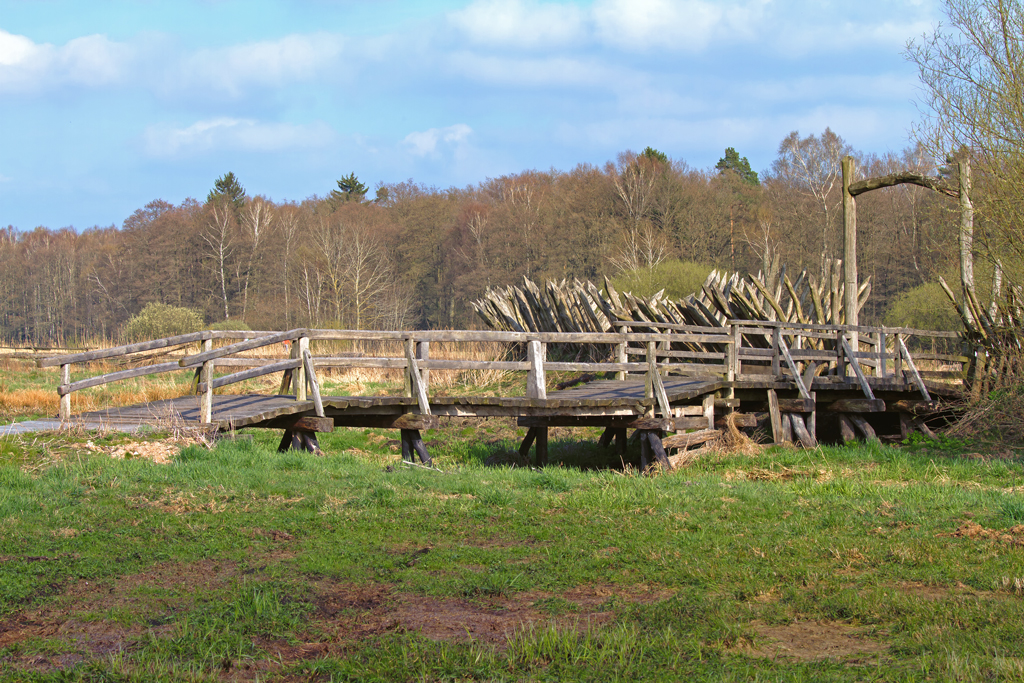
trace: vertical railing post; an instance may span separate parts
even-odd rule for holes
[[[742,340],[742,328],[737,324],[732,325],[733,344],[735,356],[734,363],[734,379],[737,379],[742,372],[742,362],[741,358]]]
[[[736,381],[737,368],[738,350],[735,335],[736,324],[730,324],[730,340],[725,346],[725,352],[726,374],[727,381],[732,382]]]
[[[628,362],[627,347],[627,341],[624,339],[615,345],[615,361],[618,363],[624,363]],[[626,379],[627,372],[624,370],[620,370],[616,372],[616,379],[621,381]],[[625,335],[628,327],[624,325],[618,326],[618,330],[621,335]]]
[[[420,378],[425,391],[429,391],[429,367],[426,367],[426,362],[429,361],[429,341],[419,341],[417,344],[417,351],[416,356],[417,360],[423,362],[420,366]]]
[[[779,327],[774,327],[772,334],[772,375],[777,378],[781,373],[781,363],[780,350],[781,330]]]
[[[303,401],[307,400],[307,378],[305,370],[301,362],[293,374],[293,391],[298,401]],[[300,360],[303,358],[303,352],[309,352],[309,338],[304,334],[298,338],[297,343],[293,343],[291,357]]]
[[[875,377],[885,377],[887,372],[886,335],[881,329],[875,334],[875,348],[877,357]]]
[[[212,423],[213,392],[213,388],[212,384],[215,364],[213,360],[208,360],[203,363],[200,374],[200,383],[205,383],[204,389],[200,396],[200,421],[203,425]],[[204,353],[212,350],[213,340],[210,338],[203,340],[202,348]]]
[[[71,399],[70,392],[60,396],[59,407],[59,417],[62,422],[70,419],[71,413]],[[60,382],[61,386],[66,386],[70,384],[70,364],[62,364],[60,367]]]
[[[546,345],[536,340],[531,340],[527,344],[529,368],[527,380],[527,398],[546,399],[546,379],[544,365],[546,358]]]
[[[897,380],[901,382],[905,380],[903,373],[903,362],[901,347],[902,335],[899,333],[895,333],[894,338],[894,375]]]

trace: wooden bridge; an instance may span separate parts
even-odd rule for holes
[[[955,343],[957,334],[900,328],[834,326],[768,322],[731,321],[721,328],[624,321],[608,333],[526,333],[483,331],[423,331],[401,332],[299,329],[282,332],[202,332],[41,360],[39,367],[61,367],[60,418],[63,423],[100,422],[113,426],[174,423],[228,430],[251,427],[284,429],[281,448],[319,449],[316,434],[340,426],[400,429],[403,458],[430,461],[419,430],[438,427],[442,417],[514,416],[528,431],[520,450],[525,457],[535,447],[537,464],[546,463],[548,427],[605,427],[601,442],[625,451],[629,428],[641,442],[642,467],[655,460],[670,468],[669,452],[694,447],[719,434],[728,419],[741,428],[764,422],[776,443],[795,441],[812,448],[819,438],[877,438],[877,430],[931,433],[924,419],[944,408],[939,401],[960,396],[962,370],[919,369],[918,363],[943,363],[948,368],[969,361],[966,357],[936,351],[937,343]],[[111,382],[188,368],[194,369],[194,394],[158,402],[71,415],[71,393]],[[402,372],[406,387],[400,396],[323,396],[317,374],[332,368],[390,368]],[[525,388],[514,395],[453,395],[431,388],[430,372],[476,370],[526,372]],[[283,375],[278,395],[214,393],[218,389],[274,372]],[[132,361],[137,367],[70,382],[71,365],[113,359]],[[465,350],[486,343],[506,345],[515,360],[473,360]],[[586,373],[557,390],[547,391],[549,373]],[[167,353],[200,343],[200,351],[166,362]],[[360,353],[338,351],[356,344],[375,351]],[[313,345],[327,352],[313,355]]]

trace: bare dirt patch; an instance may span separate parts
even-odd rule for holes
[[[938,534],[942,536],[959,538],[991,540],[1017,546],[1024,546],[1024,524],[1001,530],[995,529],[988,529],[973,521],[966,521],[955,531],[950,534]]]
[[[238,576],[238,568],[232,563],[204,560],[193,563],[161,563],[141,573],[125,576],[112,581],[97,582],[81,580],[70,583],[58,597],[44,607],[22,610],[0,621],[0,649],[13,648],[0,661],[22,670],[43,672],[66,668],[91,659],[106,657],[128,649],[134,640],[147,632],[160,635],[174,628],[168,624],[175,613],[191,606],[196,596],[206,591],[225,587]]]
[[[756,621],[751,624],[755,631],[768,641],[746,652],[751,656],[773,658],[787,658],[805,661],[839,660],[884,652],[888,647],[862,634],[863,630],[845,623],[822,621],[798,622],[786,625],[769,625]]]

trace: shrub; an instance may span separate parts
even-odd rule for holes
[[[887,326],[898,327],[906,327],[929,330],[962,331],[962,323],[954,307],[938,282],[929,282],[901,293],[890,305],[884,316],[884,322]]]
[[[664,261],[652,270],[643,269],[623,272],[612,279],[612,284],[617,290],[631,293],[636,296],[649,297],[664,288],[666,298],[680,299],[698,291],[705,281],[713,266],[673,259]]]
[[[157,303],[150,303],[145,306],[141,312],[129,320],[125,325],[122,332],[125,339],[130,342],[156,339],[199,331],[203,329],[203,319],[199,312],[193,309]]]

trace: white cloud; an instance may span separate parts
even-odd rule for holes
[[[529,87],[599,86],[605,88],[640,77],[628,69],[609,65],[602,61],[590,58],[559,57],[539,58],[507,58],[463,52],[452,54],[449,62],[452,70],[463,76],[494,85],[507,85]]]
[[[13,34],[0,30],[0,92],[33,92],[66,85],[74,85],[94,87],[115,84],[123,81],[134,56],[134,50],[126,44],[114,42],[101,35],[90,35],[74,39],[59,47],[47,43],[37,44],[27,37]]]
[[[221,150],[267,152],[274,152],[299,148],[312,148],[324,146],[332,142],[335,136],[333,131],[327,124],[320,122],[307,125],[261,122],[249,119],[240,119],[224,117],[200,121],[182,129],[169,125],[155,125],[147,128],[143,137],[144,149],[149,156],[164,158],[190,156]]]
[[[237,96],[250,86],[278,87],[301,81],[311,80],[331,69],[337,68],[344,42],[339,36],[325,33],[290,35],[275,41],[264,41],[215,49],[202,49],[184,57],[168,74],[168,85],[174,88],[213,88],[224,94]]]
[[[464,145],[472,133],[472,129],[467,125],[462,123],[442,128],[432,128],[425,131],[409,133],[403,141],[415,156],[423,156],[432,155],[438,152],[438,145],[441,143],[458,148]]]
[[[450,13],[447,18],[455,26],[465,32],[473,42],[493,46],[506,46],[524,48],[557,47],[572,43],[582,38],[585,32],[585,16],[583,10],[572,4],[541,3],[530,0],[477,0],[464,9]]]
[[[696,51],[702,50],[714,37],[715,29],[722,23],[725,13],[721,5],[700,0],[599,0],[593,8],[596,35],[601,41],[624,49],[645,51],[654,48],[666,48],[675,50]]]

